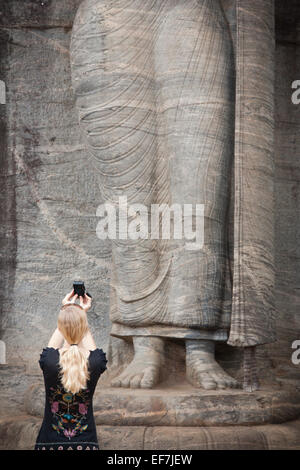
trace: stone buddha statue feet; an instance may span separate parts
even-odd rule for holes
[[[141,336],[133,336],[134,352],[134,358],[121,374],[112,380],[111,384],[113,387],[142,388],[152,388],[160,381],[160,372],[164,357],[164,341],[161,337]]]
[[[222,367],[215,361],[215,344],[213,341],[203,340],[194,340],[186,339],[186,376],[188,381],[194,386],[203,388],[207,390],[219,389],[238,388],[240,384],[222,369]]]
[[[164,362],[164,339],[159,337],[143,336],[133,336],[134,352],[134,358],[121,374],[112,380],[111,384],[113,387],[136,388],[153,388],[160,380],[160,376],[161,368]],[[186,372],[187,380],[193,385],[207,390],[218,389],[239,388],[238,382],[224,371],[215,359],[215,345],[213,341],[201,340],[186,340]]]

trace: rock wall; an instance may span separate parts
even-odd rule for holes
[[[1,28],[2,74],[7,86],[7,105],[1,105],[1,180],[2,184],[1,201],[1,237],[3,241],[1,277],[5,281],[1,291],[2,308],[1,337],[7,344],[8,363],[15,366],[25,362],[28,367],[36,368],[40,349],[45,346],[56,323],[56,317],[62,296],[71,289],[73,279],[77,277],[84,279],[90,293],[95,297],[94,306],[90,314],[90,322],[98,342],[105,350],[110,328],[108,314],[109,247],[96,238],[96,208],[101,202],[98,188],[90,162],[81,142],[71,87],[69,59],[69,43],[73,19],[80,0],[25,2],[18,1],[2,2]]]
[[[287,2],[276,1],[276,77],[275,100],[275,211],[276,219],[275,223],[276,305],[278,340],[269,349],[273,364],[276,368],[276,374],[283,383],[295,382],[300,383],[299,378],[300,366],[293,365],[291,359],[292,350],[291,346],[293,341],[300,338],[300,319],[299,310],[300,298],[299,294],[300,276],[300,267],[299,263],[300,251],[299,239],[300,229],[299,209],[300,205],[300,136],[299,132],[300,118],[300,105],[292,104],[292,81],[300,79],[300,3],[296,0],[291,0]]]
[[[25,366],[27,373],[39,373],[37,361],[40,353],[56,324],[56,318],[61,298],[71,288],[74,277],[83,278],[94,298],[94,306],[90,314],[90,323],[99,346],[107,349],[110,327],[108,315],[110,263],[110,245],[96,239],[96,208],[102,201],[90,158],[85,152],[79,131],[70,78],[69,45],[73,19],[80,0],[47,0],[42,1],[1,0],[0,5],[0,79],[5,81],[7,88],[7,105],[0,105],[1,159],[0,233],[1,241],[1,338],[7,344],[7,361],[10,366]],[[297,0],[282,3],[278,0],[276,7],[277,49],[276,94],[276,297],[278,343],[260,349],[261,365],[265,370],[273,365],[282,383],[298,383],[299,367],[291,363],[291,342],[300,338],[299,295],[299,217],[299,196],[300,106],[291,104],[291,82],[300,78],[300,6]],[[226,0],[224,4],[232,21],[232,1]],[[24,391],[19,383],[18,395]],[[12,380],[7,396],[14,387]]]

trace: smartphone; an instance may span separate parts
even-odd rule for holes
[[[74,294],[77,294],[79,298],[81,296],[83,297],[85,293],[88,297],[92,298],[92,296],[87,292],[86,291],[85,286],[83,281],[74,281],[73,284]]]
[[[85,293],[85,289],[84,282],[82,281],[74,281],[73,284],[74,294],[77,294],[79,298],[80,296],[83,297]]]

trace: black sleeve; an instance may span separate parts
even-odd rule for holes
[[[46,357],[48,350],[48,348],[44,348],[42,351],[42,353],[40,355],[39,364],[42,370],[44,370],[44,365]]]
[[[106,358],[106,354],[102,349],[98,349],[97,361],[99,370],[101,374],[107,369],[107,365],[106,367],[107,362],[108,362]]]

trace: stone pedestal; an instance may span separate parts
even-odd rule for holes
[[[102,425],[151,426],[169,426],[174,427],[183,426],[192,427],[242,425],[259,425],[268,423],[273,424],[282,423],[294,419],[300,415],[300,395],[293,392],[286,392],[266,390],[250,393],[246,393],[242,391],[200,391],[187,386],[179,386],[175,389],[139,390],[128,390],[104,389],[95,399],[95,416],[96,424]]]
[[[300,392],[274,390],[265,388],[256,392],[248,393],[241,390],[207,391],[195,388],[184,381],[180,384],[170,387],[165,382],[157,389],[133,389],[102,387],[95,393],[94,402],[94,410],[96,425],[123,426],[165,426],[176,427],[181,426],[188,427],[221,426],[277,424],[296,419],[300,414]],[[27,391],[26,402],[26,411],[31,415],[42,417],[44,409],[44,392],[39,385],[34,385]]]
[[[247,393],[241,390],[229,391],[205,391],[194,388],[184,381],[176,385],[163,382],[160,388],[149,390],[137,390],[114,388],[106,386],[98,387],[94,399],[94,410],[100,447],[104,450],[119,450],[126,449],[141,450],[145,449],[152,450],[167,449],[171,450],[196,449],[220,450],[225,449],[300,449],[300,392],[284,390],[273,390],[267,387],[254,393]],[[44,411],[44,391],[40,384],[35,384],[26,393],[26,410],[27,414],[18,419],[2,420],[0,424],[0,434],[9,436],[8,443],[15,448],[29,448],[34,445],[33,441],[38,431]],[[11,442],[14,432],[21,436],[16,444]]]
[[[210,426],[206,427],[156,426],[121,426],[97,425],[97,432],[101,450],[150,450],[154,451],[163,450],[272,450],[300,450],[300,419],[282,424],[272,424],[256,426]],[[0,418],[0,450],[32,450],[42,419],[27,415],[23,415],[12,418]]]

